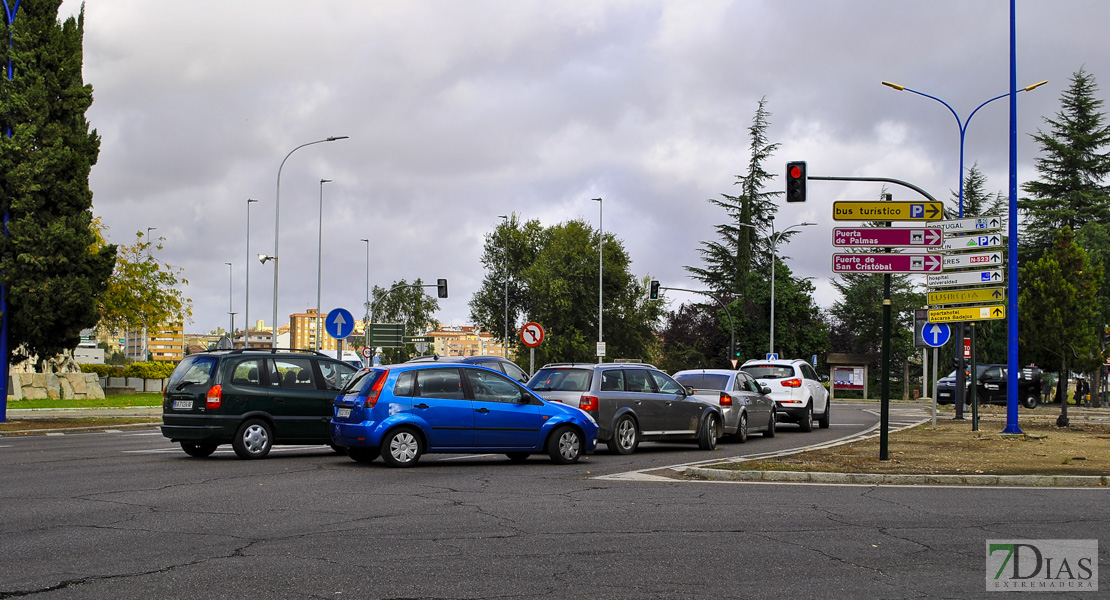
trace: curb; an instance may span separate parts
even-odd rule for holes
[[[970,475],[912,474],[840,473],[781,471],[742,471],[694,467],[685,467],[681,472],[686,475],[713,481],[754,482],[776,482],[851,485],[930,485],[985,486],[1058,487],[1090,487],[1110,485],[1110,476],[1051,476],[1029,475]]]

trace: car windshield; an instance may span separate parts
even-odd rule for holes
[[[746,372],[756,379],[779,379],[790,378],[795,376],[793,367],[789,366],[775,365],[748,365],[741,369]]]
[[[676,380],[683,385],[699,389],[725,390],[730,378],[729,375],[719,374],[695,373],[688,373],[675,375]]]
[[[583,392],[589,389],[592,371],[585,369],[568,369],[558,368],[556,369],[542,369],[528,382],[528,387],[536,391],[560,391]]]

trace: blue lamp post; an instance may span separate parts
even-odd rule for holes
[[[0,370],[0,422],[6,422],[7,394],[7,387],[9,364],[9,324],[8,287],[4,284],[0,289],[0,366],[3,366]],[[8,28],[9,49],[12,45],[12,37],[11,30],[19,8],[20,0],[15,0],[14,4],[9,4],[9,0],[2,0],[5,12],[5,17]],[[8,236],[7,225],[11,215],[6,209],[2,217],[3,223],[3,235]],[[13,65],[9,54],[7,69],[7,78],[10,82],[14,77]],[[10,127],[5,131],[8,138],[12,137],[12,131]]]

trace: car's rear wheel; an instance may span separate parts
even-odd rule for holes
[[[705,450],[712,450],[716,448],[717,442],[718,420],[716,414],[708,414],[703,422],[703,426],[698,438],[698,444],[700,449]]]
[[[629,415],[624,415],[617,422],[614,428],[613,436],[607,443],[609,450],[615,453],[626,455],[633,453],[638,446],[639,440],[639,434],[634,420]]]
[[[831,402],[827,398],[826,403],[826,407],[824,412],[818,421],[820,429],[826,429],[830,427],[831,421]]]
[[[777,420],[777,416],[776,411],[772,410],[767,430],[763,431],[763,436],[769,438],[775,437],[776,432]]]
[[[247,459],[260,459],[267,456],[272,447],[273,441],[273,435],[271,427],[267,422],[259,419],[252,419],[245,422],[239,429],[233,441],[233,449],[240,458]]]
[[[182,441],[180,444],[183,451],[190,456],[200,458],[207,457],[214,453],[218,446],[218,444],[210,443],[188,442]]]
[[[402,428],[389,432],[383,440],[380,448],[382,457],[385,463],[394,467],[412,467],[419,461],[423,450],[419,437],[414,431],[408,428]]]
[[[746,413],[742,413],[740,416],[736,434],[734,435],[734,439],[742,444],[747,441],[749,433],[748,428],[748,418]]]
[[[554,432],[548,441],[548,452],[553,462],[557,464],[569,464],[577,462],[581,455],[583,447],[583,439],[581,434],[572,427],[563,427]]]
[[[1037,394],[1028,394],[1022,399],[1022,404],[1025,408],[1032,409],[1036,408],[1039,403],[1039,398]]]
[[[367,464],[372,463],[380,454],[379,448],[352,447],[347,449],[346,454],[353,460],[360,463]]]
[[[802,432],[811,432],[813,428],[813,411],[812,400],[811,398],[802,418],[798,421]]]
[[[526,461],[531,453],[525,452],[510,452],[506,453],[507,457],[514,463],[521,463]]]
[[[336,453],[342,455],[346,453],[346,448],[335,444],[329,444],[329,447]]]

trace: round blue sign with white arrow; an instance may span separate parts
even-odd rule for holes
[[[926,345],[936,348],[945,345],[951,337],[951,328],[948,324],[926,323],[922,330],[922,337]]]
[[[324,326],[327,333],[332,337],[338,339],[344,339],[350,335],[354,328],[355,321],[352,315],[348,310],[341,308],[336,308],[329,312],[326,317]]]

